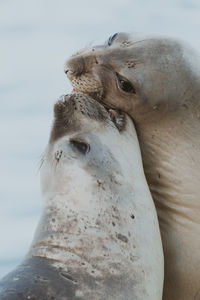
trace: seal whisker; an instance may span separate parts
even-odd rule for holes
[[[45,158],[45,150],[43,154],[42,153],[38,162],[37,174],[39,172],[44,162]]]

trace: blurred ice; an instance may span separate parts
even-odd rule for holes
[[[108,38],[110,34],[119,31],[132,31],[161,34],[178,37],[190,42],[194,47],[199,48],[200,4],[199,0],[170,0],[166,1],[154,0],[97,0],[75,0],[71,1],[65,0],[0,0],[0,7],[0,101],[1,106],[0,113],[0,138],[1,142],[0,153],[0,234],[1,241],[0,254],[0,277],[7,273],[17,265],[28,250],[37,223],[41,212],[41,200],[39,188],[39,177],[38,170],[40,157],[47,143],[52,117],[52,105],[60,95],[71,91],[70,85],[66,80],[63,68],[65,60],[76,50],[92,43],[97,43]]]

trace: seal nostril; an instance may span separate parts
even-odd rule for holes
[[[55,154],[55,158],[58,163],[61,157],[63,152],[61,151],[63,150],[57,150]],[[53,220],[52,219],[52,221],[53,221]]]
[[[70,71],[69,70],[70,69],[65,70],[65,74],[66,74]]]

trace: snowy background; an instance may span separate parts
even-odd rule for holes
[[[0,0],[0,99],[1,103],[0,116],[0,239],[0,278],[20,262],[27,251],[31,242],[35,228],[41,212],[41,202],[39,178],[39,165],[40,157],[47,143],[52,119],[52,110],[53,104],[60,95],[71,91],[70,85],[67,80],[63,71],[64,62],[73,52],[87,45],[94,44],[104,41],[112,34],[119,31],[132,31],[163,34],[184,39],[192,44],[195,48],[200,48],[200,0],[194,0],[97,0]]]

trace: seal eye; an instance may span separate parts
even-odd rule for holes
[[[110,37],[109,36],[108,42],[108,46],[111,46],[112,44],[112,43],[118,34],[119,33],[115,33],[115,34]]]
[[[130,81],[125,78],[117,73],[116,74],[117,78],[120,88],[124,91],[128,93],[136,93],[136,91],[134,87],[133,86]]]
[[[76,140],[70,140],[70,144],[81,153],[85,155],[87,153],[90,151],[90,145],[85,142]]]

